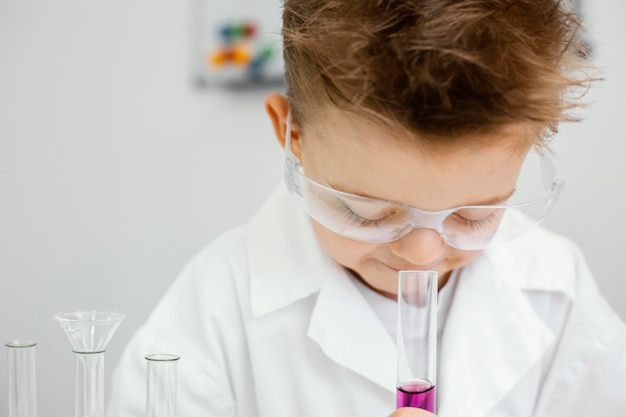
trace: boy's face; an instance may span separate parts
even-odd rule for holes
[[[504,203],[503,199],[512,193],[525,155],[524,151],[512,145],[524,140],[523,134],[513,126],[489,137],[481,137],[480,146],[475,138],[468,138],[469,145],[456,145],[435,149],[419,145],[419,138],[408,138],[383,126],[377,126],[368,121],[335,110],[308,122],[303,131],[292,135],[292,150],[300,160],[306,176],[317,182],[348,193],[401,202],[426,210],[441,210],[463,205],[478,205]],[[381,294],[394,298],[397,291],[397,271],[405,269],[437,270],[442,287],[452,270],[466,265],[479,255],[481,251],[463,251],[447,245],[434,229],[416,229],[400,239],[389,243],[365,243],[337,235],[312,219],[315,232],[322,246],[337,263],[352,271],[369,286]]]

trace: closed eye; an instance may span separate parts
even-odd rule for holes
[[[362,227],[366,227],[377,226],[389,222],[393,218],[396,213],[395,211],[388,212],[374,218],[369,218],[362,215],[354,211],[346,202],[342,200],[341,203],[341,211],[345,218],[354,224],[358,225]]]
[[[498,226],[498,221],[501,216],[498,216],[496,211],[492,211],[489,215],[478,219],[472,219],[465,217],[458,213],[453,214],[455,220],[460,223],[466,228],[472,231],[480,231],[486,229],[492,229]]]

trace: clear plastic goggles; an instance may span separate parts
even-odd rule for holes
[[[534,227],[543,221],[553,206],[564,184],[563,180],[548,153],[533,149],[528,155],[522,166],[514,194],[505,205],[491,205],[461,206],[439,211],[427,211],[399,202],[361,196],[340,191],[318,183],[306,177],[296,156],[292,153],[290,145],[291,119],[290,114],[287,123],[286,142],[285,181],[290,192],[302,198],[305,209],[309,216],[328,229],[348,238],[369,243],[383,243],[398,240],[415,229],[426,228],[435,230],[447,245],[463,250],[480,250],[509,239]]]

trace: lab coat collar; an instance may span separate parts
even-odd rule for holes
[[[556,337],[534,310],[524,295],[523,289],[543,289],[540,282],[554,282],[554,277],[535,276],[528,281],[528,268],[539,268],[535,265],[524,266],[519,263],[529,260],[525,256],[516,256],[529,250],[518,241],[514,246],[487,251],[462,271],[451,307],[449,311],[442,339],[438,394],[440,399],[438,415],[442,417],[473,417],[484,416],[499,403],[522,377],[536,365]],[[567,288],[558,288],[567,293]]]
[[[393,392],[395,391],[396,365],[396,348],[395,343],[374,311],[349,276],[346,270],[335,264],[331,264],[327,269],[326,277],[323,281],[311,319],[308,334],[312,339],[316,340],[326,355],[343,366],[367,378],[382,387]]]
[[[395,344],[381,322],[357,288],[346,270],[339,266],[328,257],[318,244],[309,219],[299,202],[289,194],[285,187],[280,187],[262,208],[249,225],[248,242],[251,287],[251,309],[253,316],[258,317],[284,307],[298,300],[317,293],[317,300],[311,316],[308,332],[309,336],[318,343],[329,358],[391,391],[395,391]]]
[[[283,307],[317,292],[320,288],[326,267],[330,261],[318,244],[309,219],[299,201],[289,193],[285,186],[281,184],[251,221],[248,227],[247,240],[248,244],[251,302],[251,311],[254,317],[258,317]]]

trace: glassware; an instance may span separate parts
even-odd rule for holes
[[[547,149],[533,149],[528,153],[520,171],[519,178],[513,194],[498,196],[503,204],[461,206],[435,211],[424,210],[404,203],[344,192],[314,181],[306,176],[290,147],[291,123],[291,112],[287,118],[285,152],[285,182],[290,192],[301,198],[306,212],[319,223],[329,230],[354,240],[370,243],[380,243],[396,241],[417,228],[428,228],[436,231],[447,245],[463,250],[479,250],[508,240],[540,224],[551,211],[565,183]]]
[[[35,347],[37,343],[33,340],[19,339],[5,343],[8,349],[9,401],[9,417],[36,417],[37,413],[35,359]]]
[[[56,313],[54,318],[64,330],[72,346],[72,350],[76,355],[76,384],[75,417],[103,417],[104,413],[104,355],[107,345],[120,323],[126,316],[122,313],[111,311],[77,311],[66,313]]]
[[[399,271],[398,278],[398,303],[397,360],[397,408],[404,407],[414,407],[424,409],[434,413],[436,398],[436,354],[437,332],[437,301],[438,275],[436,271]]]
[[[146,409],[146,417],[176,417],[177,365],[180,356],[172,354],[151,354],[144,357],[147,361],[147,386]]]

